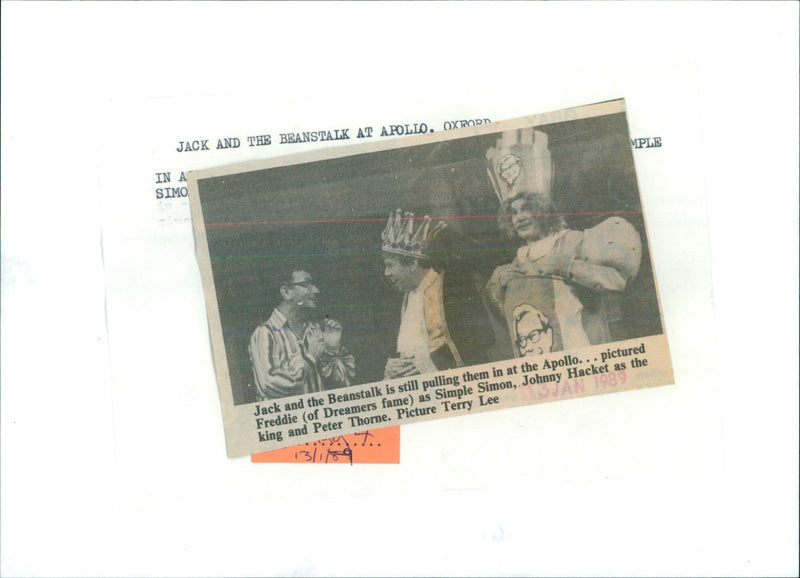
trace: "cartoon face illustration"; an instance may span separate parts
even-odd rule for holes
[[[516,335],[515,344],[520,357],[541,355],[552,350],[553,344],[553,331],[548,318],[536,308],[524,303],[517,306],[513,312],[515,335]]]
[[[497,164],[497,172],[501,179],[510,187],[512,187],[520,175],[522,166],[521,165],[521,160],[517,155],[509,154],[500,158]]]

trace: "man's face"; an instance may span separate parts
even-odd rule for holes
[[[518,235],[524,240],[530,242],[538,240],[542,238],[543,234],[539,227],[537,219],[527,200],[523,198],[513,200],[510,206],[511,217],[513,226]]]
[[[404,262],[394,255],[383,254],[384,270],[384,274],[388,281],[394,288],[403,293],[411,291],[417,287],[418,281],[417,274],[419,270],[418,265],[416,261]]]
[[[551,350],[553,345],[552,332],[552,328],[543,326],[539,315],[533,312],[525,312],[516,323],[517,338],[516,343],[521,357],[540,355]]]
[[[286,299],[298,307],[312,309],[316,308],[319,291],[315,285],[310,274],[303,270],[299,271],[293,271],[291,281],[284,286],[287,290]]]

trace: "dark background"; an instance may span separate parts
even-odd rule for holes
[[[251,334],[280,301],[277,272],[294,267],[311,272],[321,293],[317,313],[338,319],[345,327],[343,342],[356,357],[356,384],[382,380],[384,363],[395,349],[402,297],[384,282],[379,240],[391,209],[413,210],[418,216],[448,217],[448,228],[463,234],[467,242],[456,247],[474,267],[477,286],[486,281],[496,265],[510,262],[521,241],[505,234],[498,224],[499,203],[487,176],[485,154],[500,135],[494,134],[218,177],[198,181],[235,403],[250,402],[252,375],[247,349]],[[641,211],[625,114],[537,126],[548,135],[554,166],[553,199],[560,211],[569,213]],[[641,233],[644,257],[639,275],[618,298],[620,317],[609,322],[615,340],[661,334],[662,329],[641,213],[623,215]],[[595,225],[611,215],[566,215],[568,227],[581,230]],[[326,221],[288,224],[284,221]]]

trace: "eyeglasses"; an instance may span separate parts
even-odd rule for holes
[[[288,283],[285,285],[292,286],[301,286],[307,289],[315,285],[312,279],[308,279],[300,282],[296,282]]]
[[[539,342],[543,334],[551,328],[549,324],[542,327],[542,329],[535,329],[528,334],[523,336],[519,336],[515,342],[520,349],[524,349],[529,344],[534,344]]]

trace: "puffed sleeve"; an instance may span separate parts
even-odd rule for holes
[[[629,222],[619,217],[612,217],[595,226],[580,233],[573,231],[563,237],[556,245],[548,260],[548,273],[564,277],[570,281],[587,288],[598,291],[623,291],[631,280],[638,274],[641,258],[641,242],[638,232]]]
[[[621,217],[611,217],[593,228],[585,230],[579,253],[579,257],[591,264],[609,267],[617,271],[626,284],[635,278],[638,274],[641,262],[641,238],[633,225]]]

